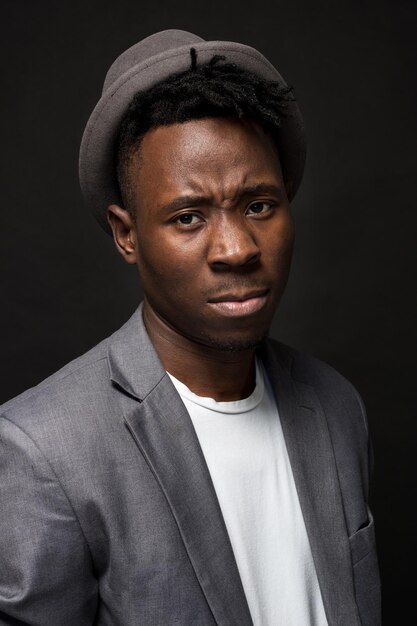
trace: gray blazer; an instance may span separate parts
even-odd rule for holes
[[[250,626],[252,622],[228,535],[202,451],[187,411],[158,358],[144,328],[140,307],[128,322],[112,336],[34,388],[3,405],[0,432],[0,625],[29,624],[33,626]],[[329,366],[273,340],[266,340],[259,351],[274,389],[318,577],[329,626],[378,626],[379,622],[379,583],[372,518],[367,505],[369,473],[367,425],[361,400],[352,385]]]

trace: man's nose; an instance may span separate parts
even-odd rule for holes
[[[259,259],[261,255],[261,251],[248,225],[242,219],[230,219],[228,220],[221,220],[210,229],[210,239],[208,255],[208,263],[214,269],[228,269],[242,267],[256,263]]]

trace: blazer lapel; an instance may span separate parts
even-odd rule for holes
[[[275,350],[266,342],[263,349],[262,358],[266,367],[274,391],[301,507],[307,531],[329,626],[360,626],[354,591],[350,551],[343,510],[343,506],[334,455],[325,415],[313,388],[306,384],[293,379],[290,372],[290,363],[278,358]]]
[[[140,307],[129,322],[113,336],[109,350],[109,363],[113,382],[125,392],[122,404],[126,423],[137,445],[159,483],[171,509],[198,580],[218,626],[253,626],[238,570],[212,481],[197,437],[189,415],[171,381],[164,370],[144,328]]]

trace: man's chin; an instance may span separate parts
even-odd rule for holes
[[[209,335],[203,335],[202,340],[206,346],[223,352],[234,353],[249,351],[256,349],[268,334],[264,332],[262,335],[246,337],[216,337]]]

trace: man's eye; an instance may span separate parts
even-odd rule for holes
[[[179,215],[175,220],[175,222],[179,223],[179,224],[187,226],[192,225],[196,225],[200,220],[200,219],[197,215],[186,213]]]
[[[260,202],[255,202],[251,204],[248,208],[247,212],[250,214],[260,214],[265,213],[271,208],[272,204],[271,202],[259,201]]]

